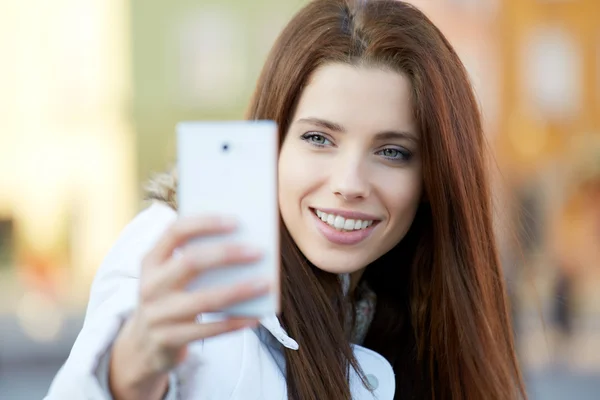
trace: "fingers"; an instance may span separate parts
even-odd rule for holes
[[[171,291],[175,288],[179,289],[184,288],[189,281],[205,270],[233,265],[248,264],[258,261],[262,254],[255,248],[238,244],[206,244],[187,248],[180,257],[173,257],[166,264],[155,270],[149,275],[144,283],[144,287],[145,293],[149,293],[151,297]]]
[[[253,318],[233,318],[217,322],[199,324],[195,322],[197,314],[218,312],[245,301],[267,294],[270,288],[269,282],[263,280],[243,283],[235,286],[216,287],[199,291],[189,292],[184,289],[190,280],[210,269],[249,264],[258,261],[262,255],[257,249],[239,244],[213,243],[185,246],[180,256],[173,256],[173,252],[191,240],[199,237],[220,235],[230,233],[237,227],[232,219],[211,216],[205,217],[183,218],[173,224],[144,259],[141,279],[140,298],[134,325],[141,338],[140,342],[148,345],[159,365],[172,365],[189,342],[214,336],[255,325],[259,322]]]
[[[183,245],[189,240],[200,236],[225,234],[231,232],[235,229],[236,225],[234,220],[226,217],[210,216],[183,218],[175,222],[163,235],[154,248],[150,251],[146,257],[147,264],[158,265],[170,258],[174,250]]]
[[[263,280],[257,280],[240,284],[225,288],[221,287],[217,287],[205,290],[201,292],[177,292],[152,305],[148,312],[148,316],[150,324],[155,325],[192,320],[199,314],[217,312],[242,302],[267,294],[270,289],[270,282]]]
[[[169,326],[154,337],[155,345],[162,348],[179,348],[188,344],[194,341],[208,338],[237,330],[250,327],[256,326],[259,321],[255,319],[241,318],[233,318],[222,321],[207,323],[185,323]]]

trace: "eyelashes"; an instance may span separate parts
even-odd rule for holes
[[[334,144],[333,143],[323,135],[316,132],[309,132],[302,135],[301,139],[315,146],[320,147],[324,147],[330,145]]]
[[[413,155],[409,150],[399,146],[389,146],[375,152],[376,155],[380,156],[386,160],[397,163],[404,163],[409,161]],[[334,142],[324,134],[317,132],[308,132],[301,135],[300,139],[306,142],[310,145],[319,148],[331,147],[334,146]]]

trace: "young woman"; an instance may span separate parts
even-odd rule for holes
[[[216,216],[177,219],[174,174],[155,181],[150,197],[160,200],[139,215],[125,230],[99,270],[91,292],[85,324],[69,358],[51,386],[48,399],[273,399],[465,399],[510,400],[526,397],[516,359],[502,275],[493,233],[491,201],[485,169],[485,145],[478,107],[464,67],[445,37],[420,11],[400,1],[315,0],[298,13],[282,33],[269,56],[250,105],[248,119],[274,119],[280,126],[279,196],[282,225],[282,314],[257,321],[239,319],[215,320],[210,314],[232,304],[267,292],[268,282],[250,282],[241,286],[203,292],[186,292],[185,284],[208,268],[221,268],[233,263],[249,263],[261,256],[258,250],[238,243],[217,247],[200,244],[175,258],[172,252],[191,238],[228,233],[236,223]]]

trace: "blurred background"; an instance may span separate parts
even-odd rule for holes
[[[167,169],[174,161],[174,124],[183,119],[241,119],[266,54],[282,27],[305,0],[182,0],[160,1],[122,0],[0,0],[0,400],[41,399],[81,328],[91,280],[99,263],[125,224],[142,208],[143,183],[154,173]],[[598,399],[600,388],[600,0],[414,0],[449,37],[467,66],[483,109],[490,144],[496,157],[493,163],[498,233],[511,297],[519,352],[532,399]]]

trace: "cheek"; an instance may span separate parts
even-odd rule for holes
[[[301,184],[298,162],[294,153],[284,146],[280,153],[278,164],[278,181],[280,197],[290,193],[296,191],[297,186]]]
[[[302,143],[295,143],[285,142],[280,152],[278,168],[278,178],[280,198],[288,198],[292,196],[299,197],[306,195],[321,185],[325,178],[325,171],[330,170],[319,161],[319,157],[314,157],[302,147]]]
[[[280,153],[278,164],[278,185],[280,209],[283,214],[287,214],[293,209],[297,209],[299,205],[304,193],[309,185],[307,181],[307,175],[306,171],[303,167],[306,162],[292,146],[288,143],[284,143]]]
[[[394,182],[394,185],[390,185],[382,186],[381,192],[392,223],[397,224],[397,229],[404,230],[411,224],[414,217],[422,196],[422,183],[419,171],[406,171],[401,177],[397,177],[393,180],[388,180],[388,182]]]

